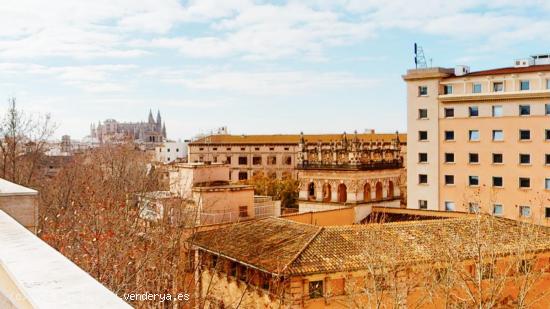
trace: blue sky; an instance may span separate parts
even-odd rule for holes
[[[0,2],[0,96],[6,103],[8,97],[16,96],[21,108],[34,113],[50,113],[59,126],[57,137],[66,133],[78,139],[88,134],[90,123],[109,118],[132,121],[146,120],[149,109],[160,110],[166,123],[169,139],[185,139],[221,126],[228,126],[231,133],[312,133],[353,131],[373,128],[379,131],[405,131],[405,86],[400,76],[413,65],[412,45],[419,42],[434,66],[470,65],[473,70],[512,65],[512,60],[533,54],[550,52],[550,1],[489,1],[321,0],[283,1],[214,0],[185,1],[169,0],[9,0]]]

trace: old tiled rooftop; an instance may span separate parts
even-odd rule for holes
[[[191,145],[196,144],[202,144],[206,143],[211,144],[298,144],[301,137],[300,135],[287,135],[281,134],[279,135],[213,135],[202,138],[192,142]],[[396,138],[396,133],[376,133],[372,134],[368,133],[357,134],[358,138],[363,141],[390,141]],[[342,139],[342,134],[324,134],[320,135],[304,135],[304,139],[308,142],[320,142],[338,141]],[[399,134],[399,138],[402,143],[406,143],[406,134]],[[348,138],[353,138],[355,134],[348,134]]]
[[[539,250],[550,251],[550,229],[504,219],[483,216],[395,223],[326,227],[320,228],[276,218],[239,223],[227,228],[198,233],[194,244],[215,253],[219,253],[242,263],[248,264],[273,273],[300,274],[325,273],[360,270],[373,265],[432,262],[449,257],[465,260],[473,257],[480,239],[494,253],[506,255],[515,252],[521,246],[530,250]],[[474,237],[478,230],[480,237]]]
[[[212,252],[253,266],[270,273],[280,273],[286,266],[292,262],[298,253],[302,251],[305,247],[321,229],[315,226],[274,218],[249,221],[230,225],[219,229],[200,232],[195,234],[192,241],[195,245]]]

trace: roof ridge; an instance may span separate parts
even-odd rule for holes
[[[281,270],[279,273],[284,273],[290,266],[305,250],[312,242],[324,229],[324,227],[319,227],[318,230],[306,243],[294,256]],[[289,220],[287,221],[292,221],[290,220]]]

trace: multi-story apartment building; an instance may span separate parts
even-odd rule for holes
[[[188,162],[193,163],[202,162],[225,163],[231,166],[230,180],[244,180],[248,179],[258,172],[263,172],[269,175],[281,178],[286,175],[296,177],[297,158],[299,151],[299,145],[302,135],[239,135],[217,134],[200,138],[188,144]],[[378,142],[382,144],[389,143],[395,139],[396,134],[377,134],[372,129],[369,133],[357,134],[357,138],[362,142]],[[315,144],[319,143],[326,144],[339,142],[345,134],[324,134],[320,135],[303,135],[305,142]],[[401,153],[406,152],[405,142],[406,136],[400,133],[399,137],[402,144]]]
[[[471,72],[467,66],[459,66],[454,69],[434,68],[408,70],[403,77],[407,84],[408,128],[408,154],[407,161],[408,196],[407,203],[409,208],[456,211],[481,211],[512,219],[527,219],[541,224],[550,225],[550,56],[544,55],[516,61],[513,67]]]

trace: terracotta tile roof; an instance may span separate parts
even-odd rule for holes
[[[550,71],[550,65],[534,65],[526,67],[509,67],[494,69],[480,71],[472,72],[468,74],[459,77],[479,76],[494,75],[511,74],[524,73],[537,72],[546,71]],[[453,75],[449,77],[458,77]]]
[[[195,245],[212,252],[253,266],[271,273],[279,273],[294,260],[297,254],[320,232],[321,228],[311,225],[296,223],[291,221],[272,218],[248,221],[234,224],[218,229],[200,232],[196,233],[191,241]]]
[[[300,135],[284,135],[213,135],[201,138],[190,143],[190,145],[207,143],[212,144],[298,144],[300,140]],[[390,141],[396,138],[396,133],[375,133],[373,134],[367,133],[357,134],[359,139],[365,141]],[[341,140],[343,134],[321,134],[319,135],[304,135],[305,140],[309,142],[316,142],[320,141],[324,142]],[[399,134],[399,138],[402,143],[406,143],[406,134]],[[347,133],[348,139],[352,139],[355,135]]]
[[[475,239],[472,235],[478,227],[484,243],[489,245],[496,253],[505,255],[517,251],[518,245],[526,246],[531,250],[539,250],[550,251],[550,229],[505,219],[482,216],[481,218],[471,217],[394,223],[328,227],[319,228],[278,218],[259,220],[236,224],[229,229],[212,230],[206,235],[199,233],[196,245],[213,252],[219,251],[224,255],[241,262],[275,273],[281,273],[293,275],[361,270],[373,265],[432,262],[456,249],[451,255],[462,260],[473,257],[477,246]],[[540,233],[531,232],[527,233],[527,229],[534,229]],[[532,240],[532,235],[543,236]],[[441,246],[442,241],[451,246]]]

